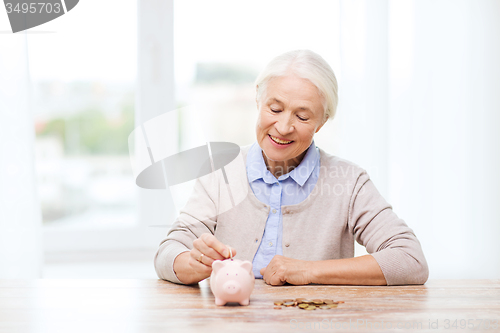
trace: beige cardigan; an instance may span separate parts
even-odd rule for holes
[[[392,208],[376,189],[365,170],[353,163],[328,154],[320,149],[320,173],[316,186],[308,197],[301,203],[282,207],[283,219],[283,256],[312,261],[354,257],[354,240],[364,246],[379,264],[388,285],[424,284],[428,277],[428,267],[420,244],[412,230],[393,212]],[[161,279],[180,283],[173,269],[173,263],[177,255],[192,248],[192,242],[203,233],[213,233],[221,242],[238,250],[235,258],[252,261],[262,238],[270,208],[255,197],[248,183],[245,165],[248,146],[242,148],[239,156],[225,168],[229,186],[225,182],[221,170],[198,179],[189,200],[158,249],[155,258],[155,269]]]

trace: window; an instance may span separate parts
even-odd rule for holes
[[[338,2],[324,1],[316,1],[303,6],[300,2],[280,1],[263,1],[239,2],[224,0],[210,1],[176,0],[175,5],[174,28],[174,50],[177,106],[196,105],[202,116],[207,138],[211,141],[228,141],[236,143],[241,146],[255,142],[255,124],[257,117],[254,82],[258,74],[272,58],[284,52],[296,49],[310,49],[320,54],[335,68],[339,61],[335,40],[338,36]],[[315,32],[328,31],[332,39],[325,43],[325,37]],[[181,130],[181,137],[189,134]]]
[[[128,152],[127,137],[134,127],[137,56],[137,4],[135,0],[102,2],[81,2],[76,9],[61,18],[50,22],[37,29],[36,33],[28,34],[28,55],[33,88],[33,108],[35,115],[36,142],[35,147],[37,180],[44,225],[46,250],[68,250],[75,248],[99,247],[97,238],[78,236],[76,230],[129,229],[137,225],[137,191],[133,178]],[[110,24],[109,15],[115,11],[119,4],[120,10]],[[62,238],[60,232],[67,232]]]

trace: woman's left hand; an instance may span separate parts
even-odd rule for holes
[[[272,285],[282,285],[286,283],[297,285],[303,285],[311,283],[311,270],[312,262],[290,258],[279,255],[275,255],[268,265],[260,270],[261,275],[266,283]]]

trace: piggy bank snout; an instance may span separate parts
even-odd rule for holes
[[[230,281],[225,282],[222,287],[222,288],[226,293],[231,294],[235,294],[239,292],[241,288],[241,285],[235,281],[234,280],[230,280]]]

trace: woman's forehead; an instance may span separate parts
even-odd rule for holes
[[[271,79],[268,83],[265,96],[265,102],[270,103],[287,104],[289,103],[300,104],[295,107],[303,109],[309,109],[317,107],[322,104],[322,98],[317,87],[308,80],[295,76],[286,76]]]
[[[278,77],[270,79],[267,85],[268,92],[278,92],[282,94],[292,94],[297,96],[306,97],[311,97],[316,98],[320,95],[319,90],[310,80],[298,77],[294,75],[289,75],[282,77]]]

